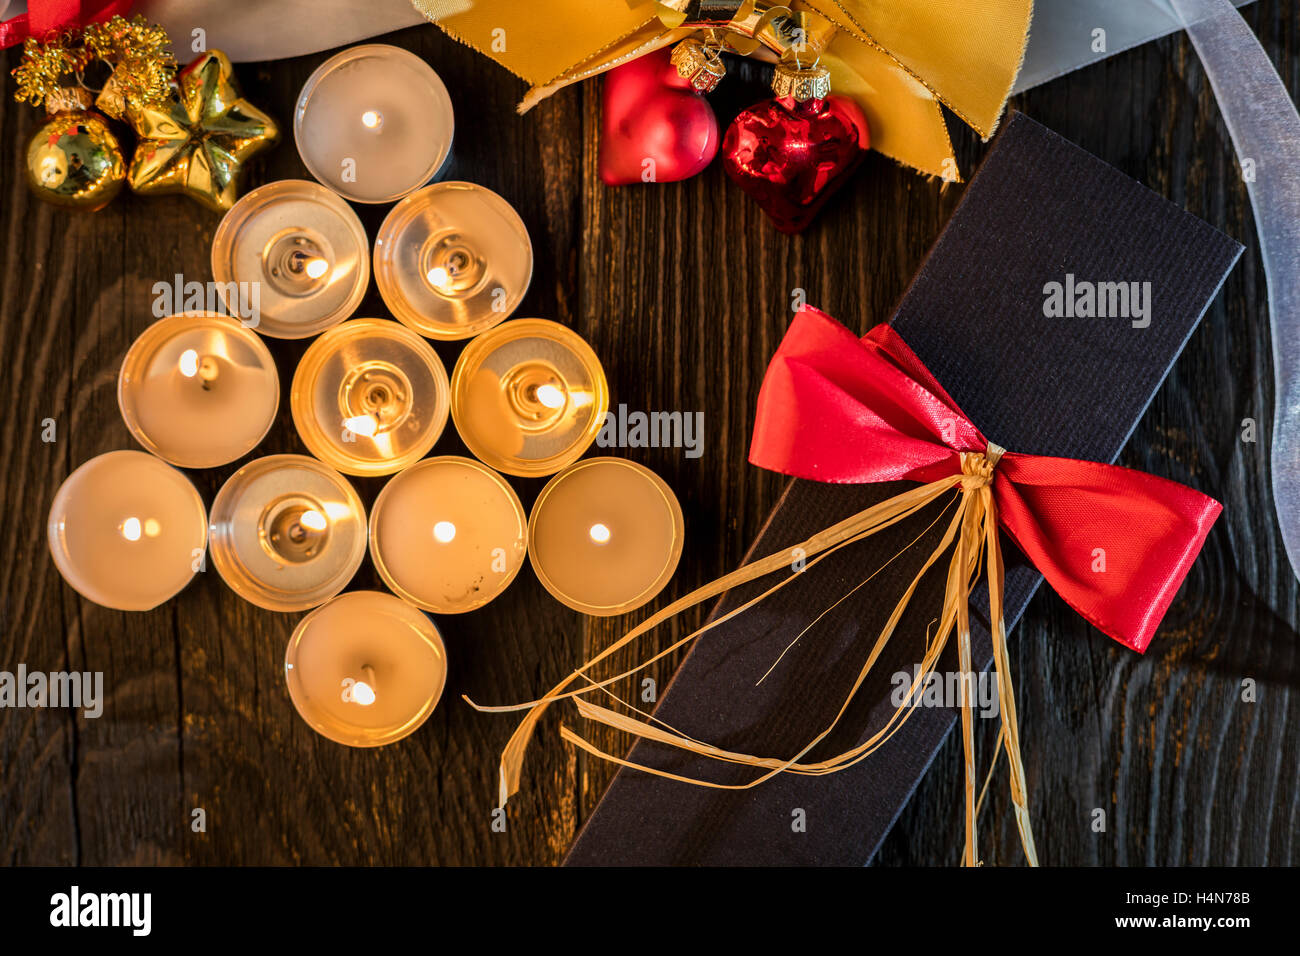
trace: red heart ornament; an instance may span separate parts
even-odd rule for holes
[[[720,142],[716,117],[710,105],[670,63],[671,50],[663,47],[606,73],[599,169],[602,180],[610,186],[642,182],[666,182],[684,180],[699,173],[713,160]]]
[[[832,194],[847,180],[865,156],[869,145],[869,129],[864,114],[851,98],[834,95],[797,102],[791,96],[768,100],[740,113],[730,125],[722,145],[724,167],[729,177],[758,203],[783,233],[797,233],[806,227]]]

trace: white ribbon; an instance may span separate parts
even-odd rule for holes
[[[1266,273],[1272,337],[1275,396],[1271,459],[1272,490],[1281,531],[1293,571],[1300,573],[1300,115],[1264,49],[1229,0],[1171,0],[1204,66],[1239,159],[1256,222],[1261,259]]]
[[[1032,24],[1024,61],[1012,92],[1020,92],[1118,53],[1182,29],[1180,19],[1167,0],[1035,0]],[[1253,0],[1233,0],[1238,7]]]
[[[142,0],[134,9],[165,27],[174,41],[174,52],[182,63],[194,58],[194,29],[203,29],[207,47],[221,49],[235,62],[284,59],[345,45],[426,21],[408,0],[197,0]],[[1168,0],[1036,0],[1030,40],[1015,92],[1024,90],[1181,28]],[[0,9],[9,5],[8,17],[23,11],[26,3],[0,0]],[[1104,50],[1097,50],[1093,30],[1105,30]],[[1234,0],[1239,6],[1251,0]]]

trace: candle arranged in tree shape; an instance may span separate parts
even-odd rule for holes
[[[518,497],[502,476],[472,459],[446,455],[421,461],[390,479],[373,504],[370,525],[370,549],[373,561],[386,584],[402,599],[435,613],[459,613],[479,608],[502,592],[520,570],[527,552],[527,519]]]
[[[452,384],[452,417],[465,445],[481,460],[500,471],[521,476],[537,476],[555,473],[580,457],[602,428],[609,403],[607,379],[595,353],[583,339],[566,327],[547,319],[512,320],[474,339],[464,349],[454,369]]]
[[[654,598],[668,582],[677,566],[683,548],[684,524],[682,511],[673,490],[648,468],[627,460],[616,458],[594,458],[577,463],[551,479],[536,500],[529,521],[529,558],[540,581],[562,604],[591,615],[604,616],[632,611]]]
[[[48,543],[56,567],[67,582],[84,597],[104,607],[132,611],[149,610],[171,598],[187,584],[201,566],[208,527],[203,503],[195,487],[183,474],[152,455],[137,451],[113,451],[86,461],[65,480],[54,497],[48,520]]]
[[[274,420],[279,405],[279,382],[276,366],[263,340],[232,317],[216,313],[194,312],[166,317],[152,324],[130,346],[121,367],[118,382],[118,403],[127,426],[140,445],[174,465],[191,468],[208,468],[231,462],[252,450],[266,434]]]
[[[427,183],[440,171],[450,152],[454,127],[452,105],[445,86],[435,72],[418,56],[396,46],[368,44],[346,49],[327,60],[309,77],[298,97],[294,118],[295,141],[303,162],[316,179],[349,200],[368,203],[392,202]]]
[[[210,520],[210,549],[215,569],[233,590],[251,603],[275,611],[297,611],[315,607],[339,593],[353,577],[366,552],[367,530],[364,507],[353,487],[342,475],[313,458],[297,455],[275,455],[251,461],[230,477],[214,499]]]
[[[357,747],[383,746],[401,739],[417,729],[435,708],[444,687],[447,665],[444,644],[432,622],[420,611],[392,595],[371,590],[344,593],[306,615],[293,632],[285,656],[286,679],[292,702],[305,721],[316,731],[335,742]]]
[[[519,304],[531,279],[533,256],[528,232],[515,210],[500,196],[484,187],[464,182],[445,182],[424,188],[396,204],[385,219],[376,238],[374,255],[376,280],[383,299],[398,320],[424,336],[437,339],[460,339],[474,336],[504,321]]]
[[[363,298],[370,277],[370,256],[366,232],[352,208],[336,194],[316,183],[302,180],[285,180],[261,186],[240,199],[221,220],[214,237],[211,252],[212,275],[230,313],[245,316],[250,298],[255,306],[256,328],[261,334],[279,338],[301,338],[314,335],[350,317]]]
[[[354,475],[381,475],[394,473],[423,457],[436,442],[446,424],[449,407],[449,386],[445,368],[427,341],[396,322],[378,319],[353,319],[323,333],[305,352],[295,373],[291,390],[291,412],[297,431],[313,455],[342,472]]]

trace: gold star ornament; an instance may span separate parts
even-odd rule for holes
[[[182,193],[213,210],[224,213],[237,198],[244,160],[279,142],[279,127],[270,117],[244,99],[235,83],[232,66],[226,55],[213,49],[198,58],[178,74],[172,99],[158,107],[131,107],[126,116],[139,138],[127,176],[131,190],[144,195]]]

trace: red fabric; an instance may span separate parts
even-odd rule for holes
[[[0,23],[0,48],[6,48],[23,42],[30,36],[42,39],[51,33],[106,20],[117,14],[125,15],[133,4],[131,0],[53,0],[29,0],[27,12]]]
[[[900,480],[927,482],[961,474],[959,451],[985,452],[989,443],[892,328],[881,324],[861,338],[822,312],[809,308],[798,313],[769,367],[760,392],[750,460],[755,465],[801,478],[843,483],[867,483]],[[1144,652],[1222,508],[1217,501],[1182,485],[1138,471],[1105,464],[1007,451],[995,467],[993,489],[1000,524],[1060,596],[1099,629],[1134,650]],[[1104,571],[1099,569],[1098,548],[1104,553]]]

